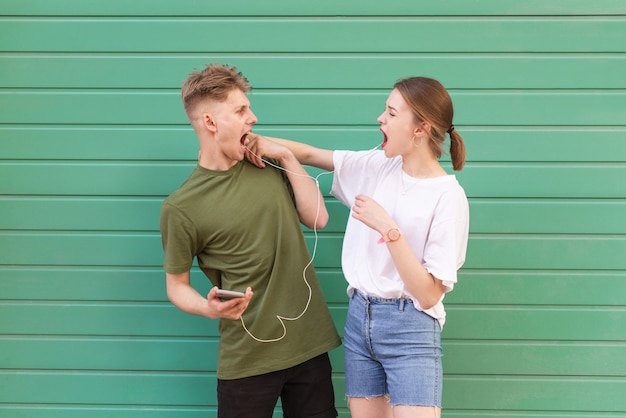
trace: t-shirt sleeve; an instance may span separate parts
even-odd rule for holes
[[[195,225],[177,208],[165,202],[162,206],[160,220],[160,226],[163,250],[164,254],[164,269],[167,273],[176,274],[180,274],[190,271],[192,266],[198,242]]]
[[[451,291],[457,281],[457,272],[464,263],[466,255],[469,226],[469,207],[464,192],[460,191],[452,191],[442,195],[433,220],[424,254],[424,267],[434,276],[443,282]]]
[[[342,151],[338,150],[333,152],[334,173],[331,194],[346,206],[351,207],[355,198],[358,194],[370,192],[372,185],[376,184],[376,180],[384,166],[386,159],[383,153],[379,152],[363,151]]]
[[[345,205],[349,207],[354,198],[349,196],[351,195],[348,185],[350,183],[345,181],[349,178],[350,174],[349,164],[343,165],[348,155],[348,151],[334,151],[333,155],[334,173],[331,194],[332,195]]]

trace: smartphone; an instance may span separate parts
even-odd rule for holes
[[[217,295],[220,299],[224,301],[236,298],[245,297],[244,293],[239,292],[220,289],[217,290]]]

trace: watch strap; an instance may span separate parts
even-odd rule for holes
[[[393,241],[397,240],[400,236],[401,234],[398,228],[390,228],[385,235],[381,236],[381,238],[376,242],[379,244],[386,243],[391,241],[393,240],[389,237],[390,232],[395,231],[398,233],[398,237],[395,239]]]

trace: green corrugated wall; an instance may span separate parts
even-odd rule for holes
[[[382,141],[376,122],[392,83],[402,76],[425,75],[439,79],[450,91],[456,106],[455,125],[466,141],[469,161],[460,176],[471,204],[471,234],[467,260],[455,291],[446,299],[450,318],[444,330],[444,417],[599,418],[626,417],[626,3],[622,1],[404,0],[231,1],[155,0],[1,0],[0,5],[0,417],[122,417],[215,417],[216,322],[181,313],[166,300],[158,223],[160,204],[191,172],[198,148],[179,101],[179,86],[188,73],[214,61],[237,65],[253,83],[252,106],[260,121],[256,131],[334,148],[369,149]],[[320,235],[316,264],[337,326],[342,329],[346,305],[345,286],[339,267],[341,239],[348,210],[327,196],[332,221]],[[332,352],[339,416],[349,417],[345,406],[342,351]],[[208,282],[196,270],[191,277],[200,290],[209,291]],[[327,195],[331,176],[323,176],[321,186]]]

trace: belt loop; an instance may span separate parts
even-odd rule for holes
[[[400,298],[399,303],[399,311],[402,312],[404,311],[405,301],[405,299],[404,298]]]

